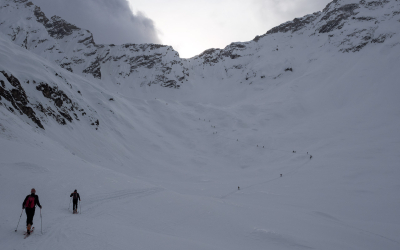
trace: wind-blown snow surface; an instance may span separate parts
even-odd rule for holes
[[[0,245],[3,249],[145,249],[400,249],[399,153],[400,95],[399,75],[400,55],[398,36],[394,35],[391,41],[367,46],[359,53],[343,53],[309,44],[299,38],[298,43],[304,46],[293,53],[293,60],[290,65],[295,70],[285,72],[276,79],[260,78],[249,85],[234,75],[231,79],[216,79],[216,68],[206,68],[204,75],[192,73],[189,83],[178,90],[146,85],[140,88],[110,87],[105,80],[88,79],[65,70],[0,36],[0,70],[17,78],[25,90],[32,105],[40,103],[45,107],[53,107],[52,116],[61,111],[35,87],[41,82],[56,86],[88,113],[61,126],[49,115],[42,115],[44,129],[39,128],[25,115],[7,110],[13,106],[3,99],[0,109],[0,197],[2,201],[0,223]],[[42,204],[42,221],[39,208],[34,219],[35,233],[24,241],[22,235],[26,217],[23,213],[18,232],[14,232],[21,214],[21,203],[32,187],[36,188]],[[72,216],[69,195],[75,188],[82,195],[81,214]],[[261,65],[273,65],[274,58],[264,58]],[[4,75],[0,74],[6,90],[11,86]],[[100,126],[90,125],[98,118]]]

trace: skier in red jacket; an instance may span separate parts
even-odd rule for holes
[[[31,190],[31,194],[27,196],[26,197],[22,204],[22,208],[25,209],[27,217],[26,226],[27,224],[27,234],[29,235],[31,231],[31,227],[33,224],[33,218],[35,213],[35,209],[36,205],[40,207],[41,210],[42,208],[41,204],[40,206],[39,198],[35,193],[37,192],[36,191],[33,187]]]

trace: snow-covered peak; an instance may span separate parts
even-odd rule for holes
[[[368,1],[336,0],[328,4],[324,10],[287,22],[272,29],[248,42],[231,44],[222,49],[210,49],[190,59],[181,59],[171,46],[147,44],[102,45],[96,44],[90,31],[83,30],[57,16],[49,18],[38,7],[27,1],[2,0],[3,4],[0,10],[0,32],[9,36],[13,42],[53,62],[70,71],[80,75],[103,80],[113,89],[118,86],[128,90],[132,84],[139,86],[146,86],[157,85],[173,88],[179,88],[184,85],[199,77],[211,79],[225,79],[237,74],[244,75],[246,80],[253,75],[272,75],[277,76],[290,67],[290,63],[286,63],[288,66],[275,72],[256,72],[251,65],[263,63],[262,57],[273,57],[277,54],[304,50],[305,44],[310,54],[317,49],[344,52],[357,52],[367,46],[373,46],[377,43],[383,43],[386,39],[390,39],[392,44],[398,42],[399,38],[397,32],[400,28],[398,17],[400,6],[399,1]],[[214,73],[210,74],[206,67],[220,65],[213,68]],[[290,58],[281,58],[282,63],[287,62]],[[290,42],[299,39],[303,42]]]

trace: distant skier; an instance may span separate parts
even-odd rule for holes
[[[75,189],[73,193],[71,193],[70,197],[73,197],[73,213],[75,214],[77,213],[78,203],[78,198],[80,202],[81,201],[79,193],[77,193],[77,189],[76,191]]]
[[[26,197],[22,204],[23,209],[25,209],[27,217],[26,226],[27,224],[27,235],[29,235],[31,231],[31,228],[33,224],[33,219],[35,212],[35,207],[36,205],[40,207],[41,210],[42,208],[41,204],[40,206],[39,198],[35,193],[37,192],[36,191],[33,187],[31,190],[31,194],[27,196]]]

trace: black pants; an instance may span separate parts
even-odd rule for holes
[[[33,219],[35,212],[35,208],[25,208],[26,213],[27,217],[26,224],[28,227],[28,224],[33,225]]]
[[[73,210],[77,209],[78,207],[78,199],[74,200],[76,199],[73,199]]]

